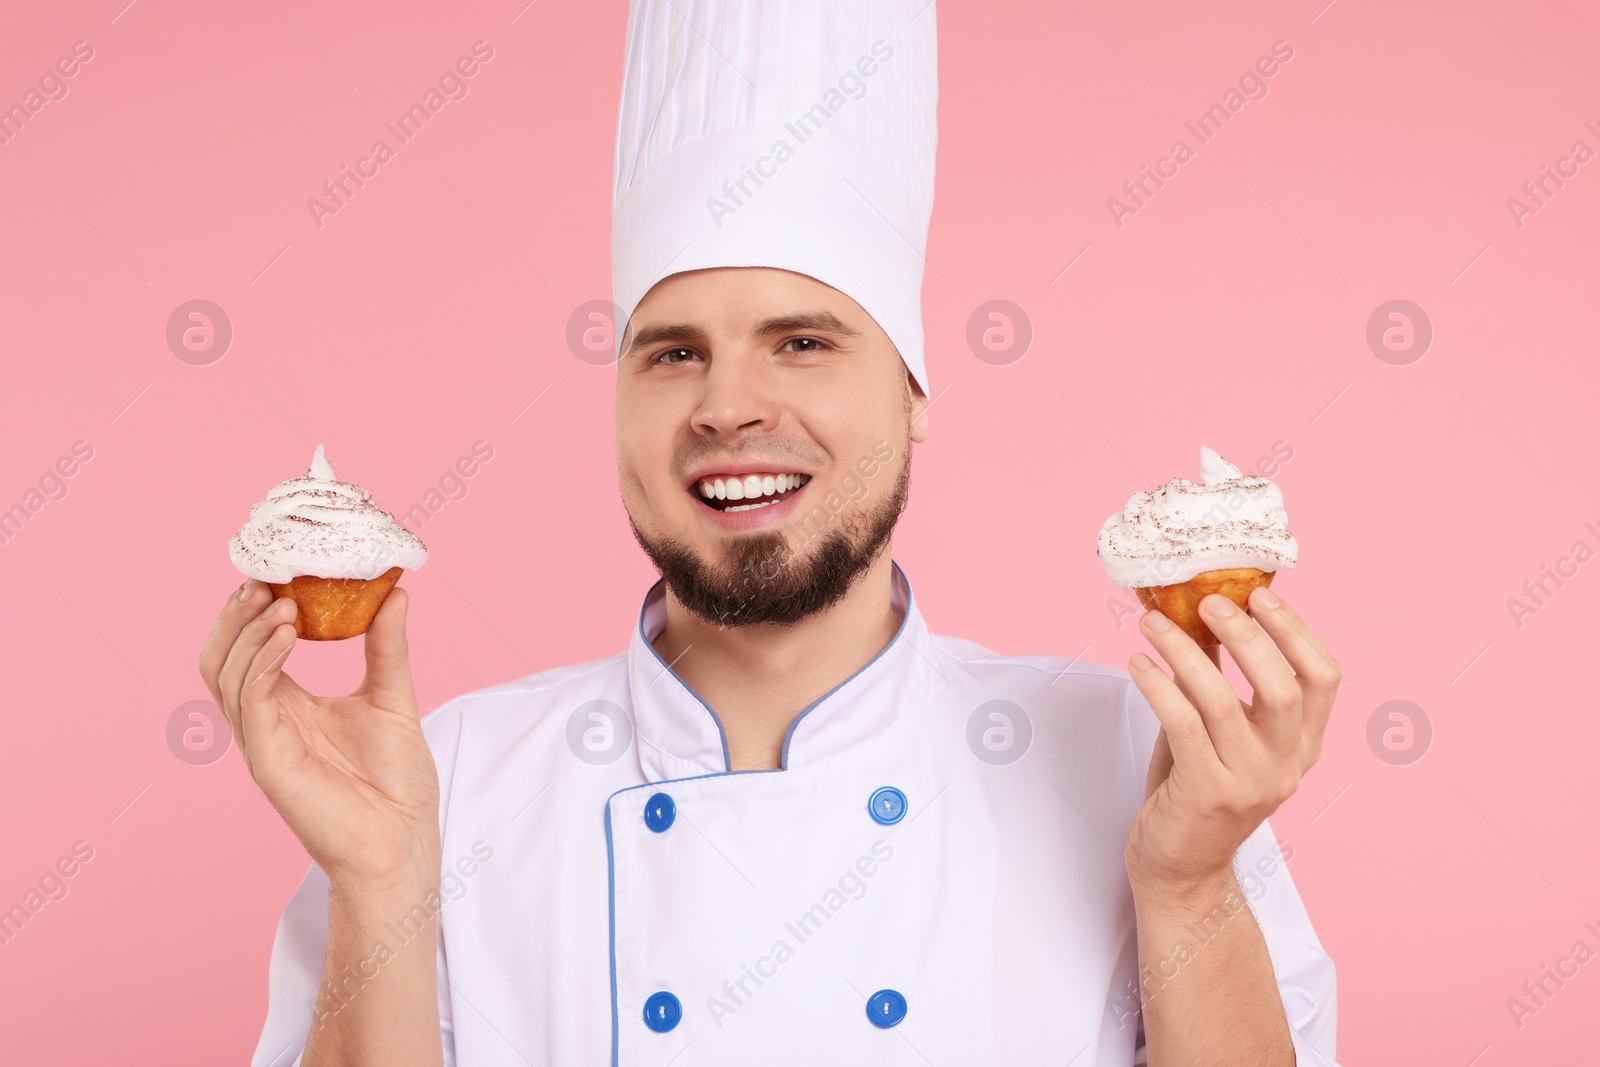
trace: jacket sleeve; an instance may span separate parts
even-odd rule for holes
[[[281,915],[269,962],[267,1015],[250,1067],[300,1067],[304,1048],[311,1032],[328,937],[329,881],[322,869],[313,862]],[[425,718],[423,725],[440,776],[441,828],[445,817],[450,778],[453,773],[460,723],[459,716],[448,703]],[[449,980],[446,967],[444,915],[440,912],[437,954],[438,992],[444,1067],[455,1067],[455,1061]]]
[[[1244,895],[1261,930],[1268,949],[1299,1067],[1338,1067],[1335,1058],[1336,1018],[1336,973],[1334,963],[1322,947],[1288,870],[1295,854],[1291,842],[1278,842],[1267,819],[1246,839],[1236,854],[1234,868]],[[1126,705],[1137,787],[1142,798],[1147,770],[1160,725],[1143,696],[1130,680]],[[1135,1040],[1134,1065],[1147,1064],[1142,1019]]]

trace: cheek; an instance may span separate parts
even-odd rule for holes
[[[831,390],[800,415],[808,434],[829,453],[833,482],[846,492],[850,491],[847,480],[854,479],[877,483],[888,469],[898,462],[906,432],[906,417],[903,403],[898,393],[880,400],[869,390],[879,383],[863,383],[859,386]],[[888,463],[884,463],[885,441],[894,450]]]
[[[618,486],[625,504],[630,511],[636,511],[641,507],[648,508],[653,506],[661,492],[661,474],[651,465],[649,449],[623,449],[619,444],[618,461]]]
[[[849,367],[841,366],[824,373],[801,376],[784,383],[784,401],[787,408],[821,439],[823,434],[834,440],[870,434],[889,412],[898,411],[898,396],[886,397],[884,384],[876,370],[865,366]]]
[[[657,506],[680,490],[670,474],[670,463],[674,454],[682,419],[651,389],[648,396],[638,394],[637,390],[619,391],[616,412],[616,455],[619,487],[628,506]]]

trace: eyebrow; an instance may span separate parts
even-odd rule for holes
[[[757,323],[751,331],[752,337],[766,337],[785,333],[818,332],[852,337],[859,336],[859,331],[845,323],[832,313],[825,310],[812,310],[767,318]],[[654,325],[643,328],[628,342],[623,358],[627,358],[637,349],[665,342],[706,345],[710,339],[703,329],[693,324],[678,323]]]

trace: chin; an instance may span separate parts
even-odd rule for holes
[[[740,530],[717,525],[708,545],[698,531],[691,537],[646,534],[634,523],[634,535],[661,574],[673,596],[694,616],[723,628],[770,624],[794,625],[839,603],[871,568],[887,546],[908,494],[909,464],[889,491],[878,498],[875,506],[850,507],[830,516],[824,525],[795,547],[783,522],[771,522]],[[734,513],[735,517],[764,515],[774,508]],[[703,526],[703,521],[690,521],[688,529]]]

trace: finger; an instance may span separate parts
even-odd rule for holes
[[[1220,671],[1222,667],[1221,654],[1224,646],[1218,645],[1210,645],[1202,648],[1207,657]],[[1248,719],[1254,720],[1254,710],[1251,703],[1240,698],[1241,707]]]
[[[1171,620],[1163,613],[1154,611],[1141,618],[1141,631],[1149,638],[1155,632],[1165,632],[1163,628]],[[1185,696],[1193,703],[1198,704],[1199,695],[1190,689],[1190,680],[1182,675],[1177,675],[1173,679]],[[1204,649],[1205,654],[1220,671],[1220,660],[1214,648]]]
[[[1217,753],[1224,763],[1230,765],[1250,754],[1256,744],[1251,726],[1245,716],[1237,695],[1219,668],[1184,631],[1159,611],[1148,611],[1140,620],[1141,629],[1172,670],[1174,682],[1200,714]]]
[[[1268,633],[1254,620],[1226,597],[1211,593],[1201,600],[1200,611],[1208,626],[1235,660],[1253,692],[1251,721],[1268,746],[1278,752],[1298,751],[1301,738],[1302,695],[1300,683]]]
[[[405,627],[409,596],[403,588],[395,587],[389,593],[374,618],[364,638],[366,673],[361,690],[375,706],[395,711],[404,711],[416,716],[418,707],[408,657],[408,644]]]
[[[1174,762],[1170,743],[1164,727],[1159,730],[1147,769],[1146,798],[1170,775]]]
[[[271,603],[271,598],[263,595],[267,588],[265,584],[254,579],[247,579],[238,589],[230,593],[212,628],[199,658],[198,669],[215,702],[222,705],[219,677],[229,652],[243,627]]]
[[[285,622],[293,622],[296,610],[294,600],[287,598],[278,598],[243,626],[229,651],[218,679],[222,707],[234,729],[236,739],[243,746],[245,742],[241,718],[241,692],[247,670],[262,646],[267,643],[276,627]]]
[[[1179,764],[1197,771],[1219,768],[1220,761],[1211,737],[1199,712],[1168,675],[1143,653],[1136,653],[1129,659],[1129,673],[1159,720],[1169,748],[1167,772]]]
[[[251,760],[271,756],[271,740],[276,734],[280,712],[272,697],[273,691],[283,677],[282,668],[296,642],[296,632],[291,622],[281,622],[271,629],[269,636],[252,658],[245,671],[240,692],[241,751],[249,744]]]
[[[1302,687],[1305,719],[1304,729],[1324,730],[1343,674],[1341,667],[1324,645],[1310,630],[1299,615],[1279,596],[1263,586],[1253,591],[1249,601],[1252,614],[1264,630],[1272,638],[1295,673]]]

